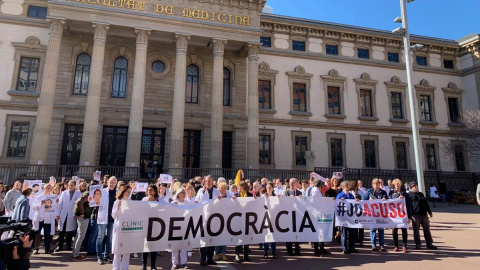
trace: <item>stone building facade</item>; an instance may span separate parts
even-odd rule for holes
[[[139,167],[143,173],[154,167],[157,171],[180,175],[182,168],[250,168],[310,170],[314,167],[336,167],[398,169],[413,169],[413,154],[401,37],[382,31],[261,13],[265,0],[156,0],[137,1],[115,0],[28,0],[12,1],[2,0],[0,4],[0,59],[2,68],[0,87],[0,162],[61,165],[91,165]],[[454,156],[443,155],[444,142],[450,141],[461,112],[479,109],[480,85],[479,35],[471,35],[457,41],[417,36],[412,37],[412,42],[426,45],[424,50],[413,52],[415,86],[420,113],[422,142],[427,170],[476,171],[478,165],[466,155],[465,145],[460,143]]]

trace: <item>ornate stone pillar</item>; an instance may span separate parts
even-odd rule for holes
[[[93,23],[92,26],[94,29],[94,42],[90,72],[86,107],[82,142],[82,146],[79,165],[95,165],[95,159],[97,151],[97,142],[99,127],[99,120],[102,82],[105,51],[105,46],[109,24],[99,23]]]
[[[222,155],[223,123],[223,66],[224,48],[227,42],[227,39],[212,38],[214,60],[213,65],[213,78],[212,101],[211,127],[210,150],[210,168],[222,168]]]
[[[42,80],[40,96],[38,100],[38,109],[33,137],[30,158],[30,163],[35,164],[40,163],[44,164],[49,163],[47,160],[47,156],[54,104],[54,98],[56,87],[58,66],[62,35],[63,37],[63,32],[66,27],[66,20],[63,18],[56,18],[50,17],[46,20],[50,21],[49,36]]]
[[[170,135],[169,156],[169,163],[168,170],[171,175],[175,177],[182,177],[183,140],[184,134],[185,97],[186,81],[186,58],[188,43],[191,34],[175,33],[176,51],[175,75],[174,88],[174,94],[171,129]]]
[[[258,97],[258,58],[260,44],[254,43],[248,43],[246,48],[248,49],[248,114],[247,137],[247,165],[249,169],[259,169],[259,128]]]
[[[136,38],[136,48],[134,72],[133,89],[129,122],[126,160],[126,166],[133,166],[131,167],[139,166],[140,158],[142,134],[143,120],[144,96],[145,89],[146,67],[148,40],[151,31],[148,29],[135,28]]]

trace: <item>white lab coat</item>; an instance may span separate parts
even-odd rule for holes
[[[209,196],[208,191],[205,191],[205,194],[202,187],[201,189],[199,189],[196,197],[196,201],[201,202],[201,201],[205,201],[209,200]],[[212,195],[212,199],[217,199],[217,197],[221,195],[219,191],[215,188],[213,188]]]
[[[58,206],[60,214],[59,230],[63,229],[64,222],[67,222],[66,231],[73,231],[77,229],[77,224],[73,210],[76,201],[81,195],[80,191],[75,190],[72,198],[70,201],[70,191],[66,190],[61,193],[59,200],[59,206]]]
[[[100,205],[98,211],[97,224],[108,224],[108,215],[109,195],[109,187],[102,189],[102,196],[100,200]]]
[[[321,190],[316,187],[313,187],[311,192],[311,196],[314,197],[323,197],[323,195],[321,191]]]
[[[52,207],[49,212],[48,215],[45,211],[44,205],[41,205],[42,200],[44,200],[48,197],[55,197],[55,195],[51,194],[47,196],[44,193],[41,194],[35,198],[35,201],[32,208],[34,209],[33,228],[35,231],[38,230],[40,221],[44,221],[44,223],[48,224],[52,224],[50,233],[51,235],[55,235],[55,217],[60,215],[59,214],[59,204],[52,200]],[[53,219],[51,219],[50,215],[53,215]]]

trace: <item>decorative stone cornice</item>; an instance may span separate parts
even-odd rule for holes
[[[329,71],[328,75],[321,75],[321,78],[326,81],[331,82],[342,82],[346,81],[347,78],[345,77],[341,77],[338,72],[334,69],[333,69]]]
[[[379,82],[370,78],[372,77],[367,73],[363,73],[360,77],[361,78],[355,78],[354,80],[357,85],[363,85],[374,86]]]
[[[428,81],[429,80],[423,79],[422,79],[418,85],[415,85],[415,89],[418,91],[433,91],[437,88],[435,86],[431,86]]]
[[[259,57],[259,50],[261,46],[261,43],[251,42],[250,42],[246,44],[244,49],[247,53],[248,51],[248,57],[249,61],[258,61]]]
[[[456,84],[452,82],[450,82],[447,87],[441,89],[446,93],[451,94],[456,94],[460,95],[465,91],[462,89],[458,88]]]
[[[217,38],[212,38],[211,43],[212,45],[213,43],[213,51],[214,57],[222,57],[224,56],[224,52],[225,44],[226,46],[228,40],[227,39]]]
[[[261,62],[263,63],[259,64],[259,74],[266,75],[274,75],[278,74],[279,71],[271,69],[269,64],[265,62]]]
[[[387,88],[390,88],[405,89],[407,87],[407,83],[403,83],[399,77],[395,76],[394,75],[391,79],[391,81],[385,82],[385,86],[386,84]]]
[[[43,45],[40,44],[40,40],[36,37],[32,36],[28,36],[30,37],[27,37],[24,43],[20,42],[12,42],[12,46],[16,48],[21,48],[26,49],[31,51],[46,52],[47,48],[47,46]]]
[[[305,68],[299,65],[300,66],[295,67],[294,71],[288,71],[286,72],[288,76],[300,78],[310,79],[309,78],[313,77],[313,74],[307,73],[306,74]]]

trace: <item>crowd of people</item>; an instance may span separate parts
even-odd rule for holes
[[[115,176],[105,175],[101,183],[93,180],[88,183],[82,179],[78,181],[64,179],[54,185],[47,183],[42,186],[22,189],[22,183],[18,180],[5,195],[5,186],[0,184],[0,193],[3,209],[2,215],[9,216],[15,221],[31,220],[35,232],[32,250],[32,254],[39,254],[41,243],[46,254],[69,251],[73,261],[83,261],[88,256],[96,256],[99,266],[112,262],[112,268],[120,270],[128,269],[130,257],[137,258],[141,256],[143,270],[146,270],[149,262],[152,270],[156,269],[156,259],[159,254],[163,256],[165,252],[149,252],[141,254],[114,254],[112,259],[111,252],[116,243],[119,210],[123,201],[131,200],[184,205],[193,204],[203,201],[227,198],[283,196],[300,197],[329,197],[339,200],[345,199],[368,200],[384,200],[404,198],[406,202],[408,218],[412,223],[415,249],[422,248],[420,232],[422,226],[427,249],[435,249],[429,226],[429,220],[433,215],[426,197],[420,192],[415,182],[404,185],[400,179],[388,180],[385,186],[382,179],[372,179],[372,188],[366,189],[361,180],[342,180],[335,177],[319,180],[312,176],[309,180],[285,179],[269,179],[243,180],[235,184],[233,180],[227,180],[222,177],[215,179],[211,176],[197,177],[185,183],[180,182],[174,179],[172,184],[150,184],[145,192],[138,192],[135,181],[125,182],[117,180]],[[358,253],[357,246],[364,246],[364,230],[344,227],[335,227],[332,237],[340,243],[344,254]],[[228,260],[225,246],[210,246],[199,249],[200,265],[215,265],[218,260]],[[173,269],[188,268],[188,250],[169,250]],[[384,229],[370,229],[370,243],[372,251],[386,251],[384,236]],[[408,229],[401,229],[402,242],[399,246],[398,229],[393,229],[394,252],[407,252]],[[250,245],[235,246],[234,262],[250,261]],[[278,258],[277,243],[260,243],[258,247],[264,251],[264,258]],[[91,206],[90,202],[94,199],[89,194],[89,185],[104,185],[97,206]],[[320,256],[332,255],[325,245],[330,243],[315,243],[311,243],[315,255]],[[287,256],[301,256],[300,242],[286,243]],[[86,251],[85,256],[80,254],[82,250]],[[51,245],[57,245],[54,250]]]

